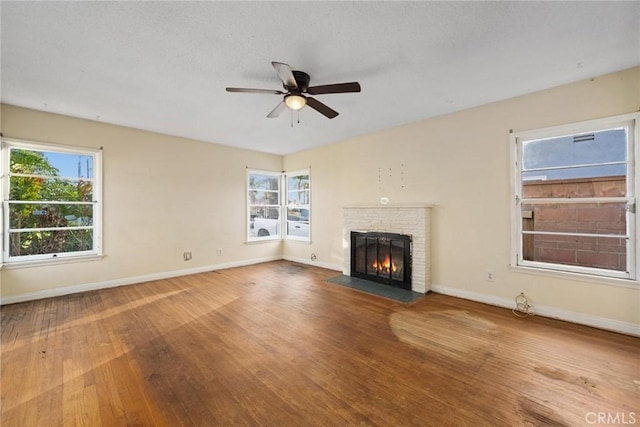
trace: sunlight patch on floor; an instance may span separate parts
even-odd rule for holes
[[[9,398],[3,404],[3,411],[8,411],[42,395],[64,384],[78,380],[91,371],[103,366],[143,345],[159,336],[167,334],[238,299],[240,294],[229,292],[220,292],[215,299],[207,300],[206,304],[193,304],[178,317],[168,319],[167,323],[156,325],[157,329],[150,330],[146,340],[134,348],[130,347],[117,331],[110,331],[98,342],[87,343],[87,336],[96,337],[102,334],[96,330],[102,328],[99,322],[134,310],[139,311],[146,306],[155,304],[154,310],[162,310],[162,304],[172,304],[170,299],[183,293],[187,289],[183,289],[142,298],[68,321],[57,326],[53,337],[50,333],[46,341],[56,342],[55,335],[69,334],[71,344],[64,349],[57,347],[49,348],[45,351],[39,348],[49,347],[34,333],[17,340],[11,345],[3,348],[3,359],[8,360],[12,352],[24,346],[34,346],[33,359],[28,364],[36,369],[31,369],[33,375],[39,370],[46,370],[44,363],[48,357],[56,357],[53,352],[60,351],[68,352],[63,361],[63,375],[55,375],[56,379],[41,386],[27,389],[22,392],[19,399],[11,402]],[[102,346],[112,347],[106,351],[101,351]],[[86,357],[86,353],[91,353],[91,357]],[[3,372],[3,377],[8,374]]]

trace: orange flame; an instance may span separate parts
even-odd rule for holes
[[[371,266],[378,271],[383,271],[388,273],[391,272],[396,273],[397,271],[397,267],[394,261],[393,263],[392,263],[388,255],[387,255],[383,261],[379,263],[376,259]]]

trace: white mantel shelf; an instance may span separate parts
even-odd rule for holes
[[[434,205],[428,204],[410,204],[405,205],[397,204],[380,204],[378,205],[352,205],[343,207],[343,274],[349,276],[351,272],[351,261],[350,238],[351,231],[372,232],[387,232],[412,235],[412,280],[411,287],[413,291],[424,293],[428,292],[430,288],[430,212]]]

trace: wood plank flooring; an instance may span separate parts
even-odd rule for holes
[[[603,412],[623,426],[640,422],[640,339],[539,317],[520,319],[507,310],[432,293],[412,304],[403,304],[324,282],[337,272],[281,261],[5,306],[1,308],[1,425],[8,426],[336,426],[359,425],[400,426],[590,426]]]

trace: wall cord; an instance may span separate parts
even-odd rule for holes
[[[516,308],[512,310],[513,314],[519,317],[524,318],[534,316],[533,307],[529,304],[526,296],[522,292],[515,297]]]

